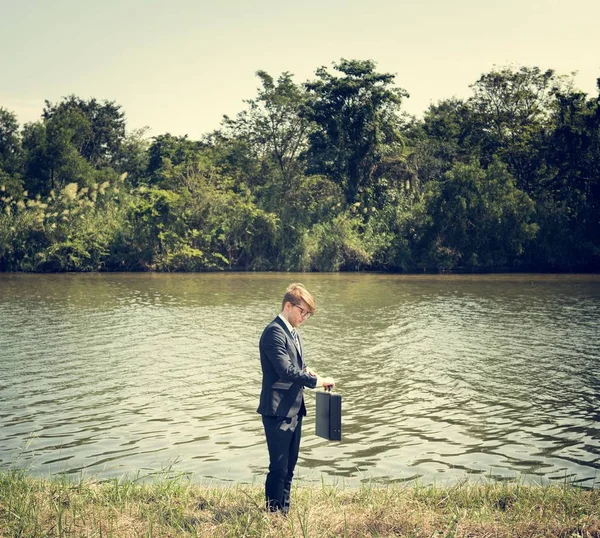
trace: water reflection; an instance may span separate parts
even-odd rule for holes
[[[305,480],[338,479],[352,485],[362,480],[455,482],[468,474],[502,478],[529,475],[541,480],[571,480],[590,486],[600,483],[600,391],[598,322],[600,310],[600,280],[593,276],[454,276],[432,277],[368,275],[213,274],[205,275],[104,274],[100,275],[0,275],[0,421],[0,467],[28,467],[33,473],[64,472],[112,476],[135,472],[151,473],[172,465],[179,471],[193,472],[195,478],[222,481],[261,481],[267,462],[261,424],[255,412],[260,385],[257,344],[261,330],[274,315],[285,286],[294,279],[304,282],[318,299],[318,315],[303,326],[307,356],[312,367],[335,376],[344,397],[344,434],[342,443],[329,443],[313,435],[313,415],[307,419],[298,471]],[[308,395],[310,414],[314,396]]]

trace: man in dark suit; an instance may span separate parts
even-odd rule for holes
[[[259,404],[257,412],[261,414],[266,437],[270,463],[265,485],[266,506],[271,511],[280,511],[287,515],[289,509],[291,486],[294,470],[298,457],[301,435],[302,417],[306,415],[306,410],[303,394],[304,387],[334,386],[334,379],[320,377],[304,364],[302,339],[296,329],[315,313],[316,307],[313,297],[302,284],[291,284],[284,295],[281,312],[263,331],[259,344],[261,365],[263,377]]]

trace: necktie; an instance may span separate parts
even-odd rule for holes
[[[291,332],[294,342],[299,351],[300,347],[298,336],[296,330],[293,329]]]

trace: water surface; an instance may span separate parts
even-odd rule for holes
[[[0,275],[0,468],[26,468],[33,474],[66,473],[107,477],[138,473],[149,475],[166,470],[192,473],[196,481],[261,482],[268,462],[260,418],[255,412],[261,385],[257,344],[262,329],[277,314],[285,287],[292,281],[303,281],[317,299],[318,314],[302,326],[307,362],[315,370],[335,377],[344,400],[343,442],[328,442],[314,435],[314,393],[307,393],[309,415],[305,423],[298,473],[305,480],[357,484],[365,480],[453,483],[467,477],[474,479],[526,477],[538,482],[567,480],[588,486],[600,485],[600,278],[587,275],[406,276],[362,274],[134,274]]]

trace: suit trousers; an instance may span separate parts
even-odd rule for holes
[[[296,415],[290,418],[263,415],[262,419],[266,437],[270,463],[265,485],[266,508],[272,511],[280,510],[285,514],[289,511],[291,487],[294,470],[298,457],[301,437],[302,415]]]

